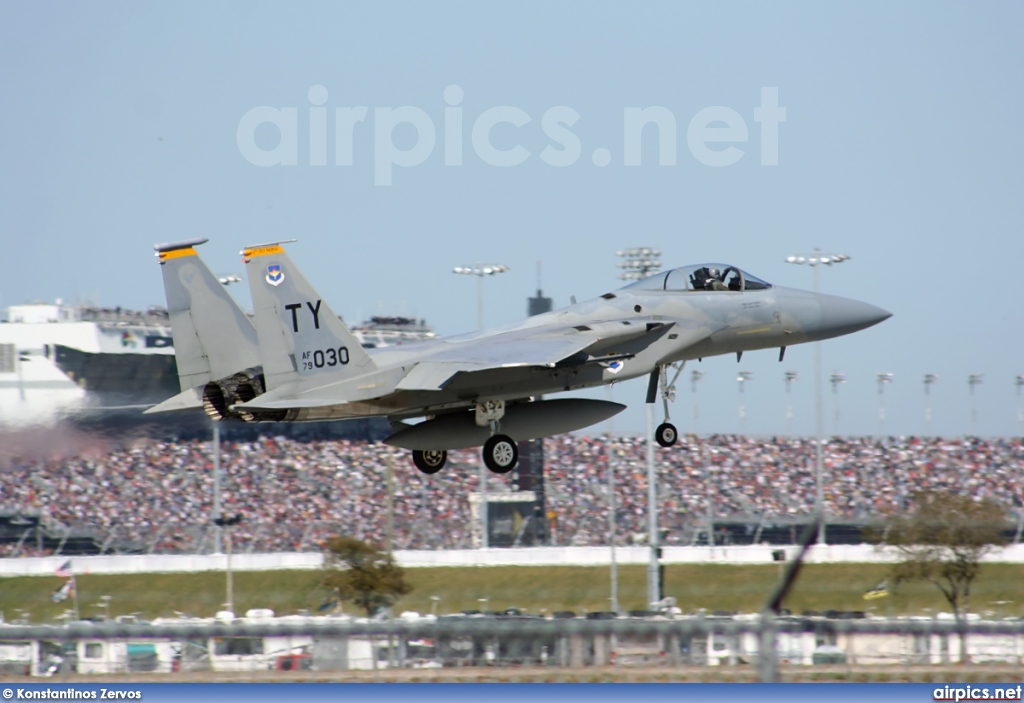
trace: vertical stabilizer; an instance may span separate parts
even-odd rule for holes
[[[243,253],[254,309],[264,373],[268,391],[288,384],[299,390],[344,380],[370,372],[377,368],[359,342],[293,263],[279,243],[246,247]]]
[[[208,239],[196,239],[180,242],[156,245],[157,256],[161,265],[180,384],[183,391],[223,378],[260,364],[258,338],[253,324],[198,255],[194,247],[204,243]]]

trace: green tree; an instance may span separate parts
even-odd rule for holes
[[[324,585],[340,602],[350,601],[364,610],[368,617],[398,601],[400,597],[411,592],[413,588],[404,580],[404,572],[394,561],[390,553],[360,540],[345,536],[336,536],[329,539],[326,544]]]
[[[960,662],[966,662],[966,616],[969,611],[972,582],[979,576],[983,556],[1008,544],[1004,532],[1009,525],[1006,507],[989,499],[977,499],[959,494],[939,492],[922,492],[913,495],[910,511],[892,514],[886,521],[881,543],[896,550],[902,560],[892,566],[890,581],[895,588],[905,582],[923,580],[935,585],[947,601],[955,617],[960,635]]]

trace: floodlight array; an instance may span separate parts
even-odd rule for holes
[[[625,281],[639,280],[661,269],[662,264],[660,250],[649,247],[640,247],[616,251],[616,255],[622,259],[617,266],[623,270],[618,277]]]
[[[850,259],[850,255],[840,254],[823,254],[819,252],[809,256],[799,255],[786,257],[785,261],[792,264],[816,266],[817,265],[829,265],[838,264]]]
[[[478,264],[474,266],[458,266],[453,268],[453,273],[459,274],[480,276],[493,275],[509,271],[509,267],[503,264]]]

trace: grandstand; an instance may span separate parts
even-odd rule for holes
[[[282,437],[263,437],[222,443],[222,497],[225,512],[244,516],[231,535],[235,551],[246,553],[315,551],[325,537],[339,532],[401,549],[460,549],[474,546],[472,499],[478,491],[478,452],[471,450],[453,452],[447,469],[432,477],[414,471],[405,453],[381,444],[351,440],[302,440]],[[137,439],[123,446],[79,436],[76,441],[54,439],[18,453],[9,447],[0,459],[0,555],[7,557],[99,553],[203,554],[213,552],[211,448],[209,442]],[[791,544],[812,511],[815,499],[814,440],[805,438],[757,438],[715,435],[687,438],[679,447],[657,450],[659,517],[665,544]],[[824,446],[829,544],[861,542],[862,528],[903,507],[916,490],[951,490],[996,500],[1009,508],[1017,524],[1012,539],[1021,542],[1024,487],[1024,442],[1019,438],[835,438]],[[565,435],[545,440],[547,537],[554,546],[597,546],[609,544],[608,465],[613,467],[618,545],[646,543],[647,493],[644,440],[633,437],[589,437]],[[514,492],[516,477],[487,474],[489,497]]]

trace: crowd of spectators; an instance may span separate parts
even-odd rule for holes
[[[243,517],[230,533],[234,550],[245,552],[313,550],[329,535],[342,533],[384,544],[389,533],[395,549],[444,549],[472,547],[475,526],[468,497],[478,491],[479,451],[451,451],[447,468],[431,477],[414,470],[408,452],[376,443],[346,440],[310,441],[268,437],[252,441],[222,443],[221,513]],[[107,446],[55,456],[6,456],[0,468],[0,513],[39,515],[46,525],[94,530],[104,542],[133,543],[150,553],[191,553],[212,551],[213,460],[210,442],[139,440],[127,447]],[[919,489],[947,490],[997,500],[1016,515],[1024,495],[1024,442],[1019,438],[832,438],[823,446],[826,514],[833,520],[865,520],[904,508]],[[812,513],[816,494],[815,442],[806,438],[754,438],[719,435],[682,438],[677,447],[656,450],[660,522],[669,544],[688,543],[709,514],[721,519],[735,516],[790,517]],[[565,435],[545,440],[545,483],[552,544],[601,545],[609,543],[609,461],[613,469],[618,544],[641,543],[647,526],[646,443],[640,438]],[[489,494],[515,490],[514,475],[487,474]],[[0,556],[31,555],[37,547],[28,541],[0,546]]]

